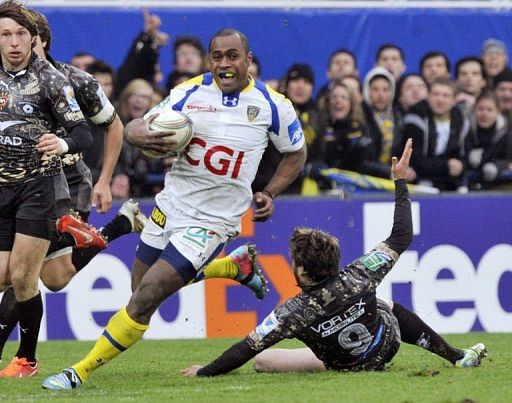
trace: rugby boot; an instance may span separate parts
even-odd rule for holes
[[[57,222],[57,230],[61,233],[67,233],[71,235],[75,241],[75,246],[78,248],[87,248],[93,246],[103,249],[107,248],[107,240],[93,227],[84,222],[77,213],[72,211],[71,213],[60,217]]]
[[[464,357],[457,361],[456,360],[455,366],[464,368],[473,367],[477,367],[481,365],[481,360],[487,356],[487,349],[483,343],[477,343],[477,344],[467,349],[463,349],[464,353]]]
[[[254,245],[250,244],[246,244],[237,248],[228,255],[238,266],[239,272],[235,280],[246,286],[252,290],[257,298],[261,300],[268,294],[267,281],[261,269],[256,260],[257,256],[257,252]]]
[[[142,213],[137,202],[134,202],[131,198],[123,203],[121,207],[118,212],[118,215],[121,215],[127,218],[131,224],[132,232],[136,232],[141,233],[148,220],[146,216]]]
[[[45,389],[54,390],[54,391],[69,390],[75,389],[81,386],[82,382],[80,378],[76,372],[73,368],[66,368],[61,373],[47,377],[43,382],[41,386]]]
[[[34,376],[38,374],[39,368],[38,361],[33,362],[29,362],[26,358],[22,358],[14,357],[10,363],[2,370],[0,372],[0,378],[22,378]]]

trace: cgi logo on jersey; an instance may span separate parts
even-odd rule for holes
[[[288,127],[288,135],[290,139],[291,144],[294,145],[300,141],[302,139],[303,135],[302,128],[298,118],[296,118]]]

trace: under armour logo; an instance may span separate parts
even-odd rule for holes
[[[29,329],[27,328],[22,328],[20,325],[20,331],[25,334],[27,334],[27,333]]]
[[[6,328],[7,328],[7,324],[5,324],[5,325],[0,323],[0,329],[2,330]]]
[[[239,99],[238,96],[234,95],[225,95],[223,96],[223,100],[222,102],[224,106],[232,107],[236,107],[238,104]]]

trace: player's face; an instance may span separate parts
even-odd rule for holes
[[[479,127],[487,129],[492,127],[496,121],[499,113],[498,107],[493,99],[489,98],[481,98],[479,102],[475,106],[474,112],[476,121]]]
[[[351,110],[351,102],[350,95],[348,91],[345,87],[340,86],[336,86],[331,90],[329,97],[329,107],[330,115],[333,120],[339,120],[344,119],[350,114]]]
[[[474,95],[478,95],[482,90],[485,86],[485,81],[482,74],[481,68],[479,63],[475,61],[469,61],[466,63],[462,64],[459,68],[457,81],[463,90],[470,93]]]
[[[383,112],[387,110],[391,104],[391,89],[389,81],[384,78],[375,78],[371,83],[369,87],[369,95],[371,103],[374,109],[380,112]]]
[[[242,91],[248,84],[248,68],[252,61],[252,54],[246,52],[238,35],[228,35],[230,36],[215,37],[212,41],[209,55],[210,67],[211,72],[215,81],[221,90],[225,93],[232,93]]]
[[[0,21],[0,51],[4,68],[11,71],[17,71],[26,67],[30,58],[32,46],[32,43],[35,39],[26,28],[22,26],[12,19],[8,18],[2,18]]]
[[[435,116],[443,117],[448,115],[455,104],[455,97],[452,87],[445,85],[437,84],[432,86],[431,90],[428,96],[428,101],[431,108]]]
[[[449,78],[450,75],[446,65],[445,59],[441,56],[435,56],[430,58],[425,61],[423,66],[422,73],[428,83],[431,83],[434,79],[439,78]]]
[[[424,81],[421,77],[415,76],[410,76],[405,79],[401,88],[400,98],[400,102],[404,110],[408,110],[411,106],[422,100],[427,98],[428,92],[426,85]]]
[[[403,60],[400,54],[399,50],[392,48],[387,48],[382,51],[376,64],[385,68],[393,74],[396,80],[402,75],[405,70],[405,65]]]

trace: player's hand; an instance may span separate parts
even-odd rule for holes
[[[254,211],[253,221],[263,222],[267,220],[273,214],[274,210],[274,200],[270,196],[265,193],[261,192],[256,192],[253,196],[253,200],[257,208]]]
[[[97,182],[93,189],[92,203],[92,207],[95,208],[98,213],[106,213],[111,208],[112,204],[112,195],[110,187],[110,184],[107,183]]]
[[[200,365],[193,365],[189,367],[181,370],[181,374],[186,377],[192,377],[197,376],[197,371],[202,368],[204,367]]]
[[[408,174],[410,159],[413,151],[412,144],[412,138],[409,138],[406,143],[402,156],[399,161],[397,157],[392,157],[392,164],[391,171],[393,180],[402,179],[406,179]]]
[[[176,144],[176,140],[171,137],[176,133],[170,130],[155,131],[149,130],[149,125],[159,114],[155,114],[150,116],[148,120],[142,119],[135,119],[128,123],[125,128],[125,138],[128,143],[138,148],[150,150],[160,153],[166,153],[170,151],[168,147]]]
[[[39,141],[36,147],[39,152],[48,154],[49,155],[61,155],[64,151],[57,135],[53,133],[44,133],[39,139]]]

